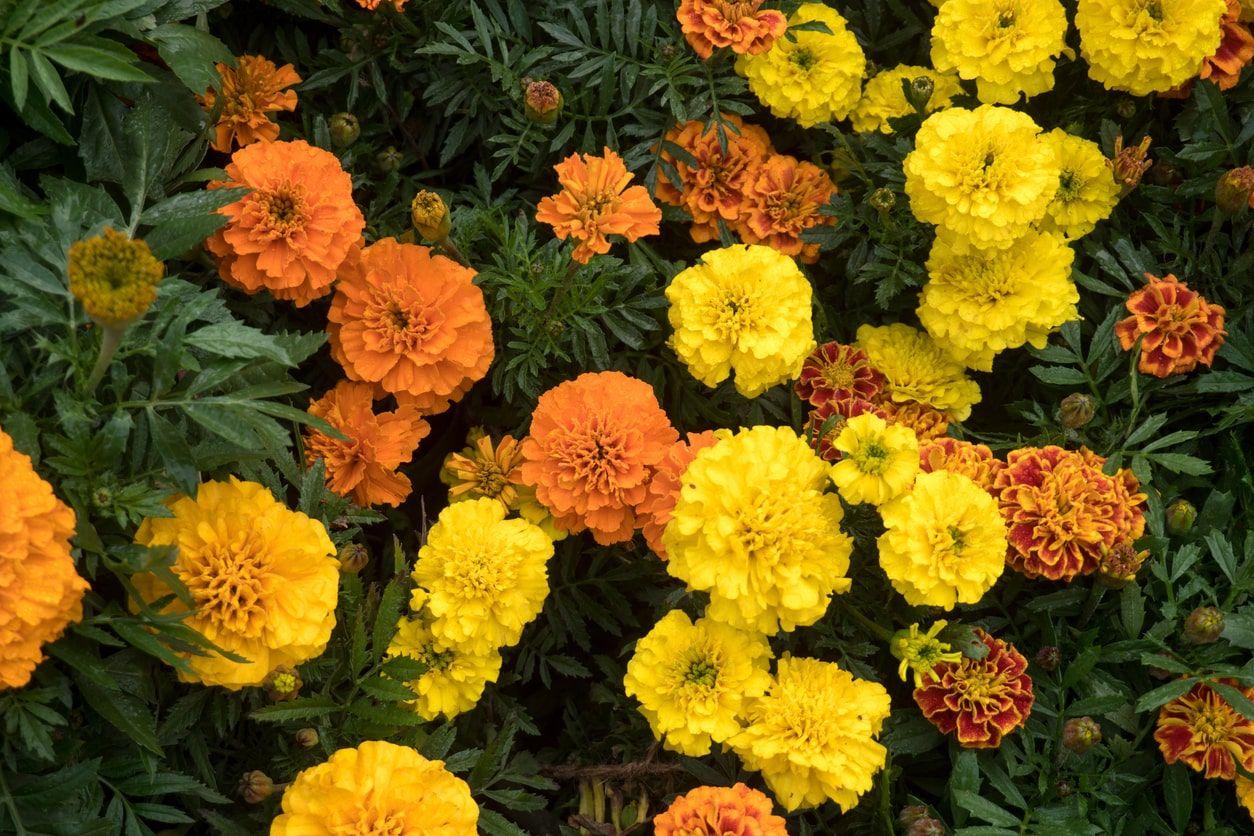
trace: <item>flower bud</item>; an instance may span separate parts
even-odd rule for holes
[[[1218,180],[1215,189],[1215,202],[1222,211],[1230,215],[1236,215],[1249,208],[1254,208],[1254,168],[1246,166],[1226,171]]]
[[[904,827],[908,827],[918,821],[929,817],[930,811],[926,805],[909,805],[901,809],[898,815],[898,822]]]
[[[293,668],[281,665],[266,678],[265,685],[269,698],[275,702],[289,701],[297,697],[303,684],[298,672]]]
[[[1119,542],[1108,548],[1103,548],[1099,561],[1099,569],[1098,580],[1109,588],[1119,589],[1132,582],[1149,554],[1148,550],[1137,551],[1130,542]]]
[[[1120,118],[1125,120],[1130,119],[1136,115],[1136,102],[1132,98],[1124,96],[1116,100],[1115,107],[1115,112]]]
[[[414,227],[423,238],[434,243],[441,243],[446,241],[451,230],[451,221],[449,211],[443,199],[436,192],[424,189],[417,192],[411,203],[411,219]]]
[[[1043,670],[1049,672],[1056,670],[1059,666],[1061,662],[1061,654],[1059,648],[1055,646],[1046,646],[1039,649],[1034,658],[1035,664]]]
[[[338,148],[346,148],[352,145],[360,136],[360,126],[356,117],[350,113],[341,112],[332,116],[329,126],[330,133],[333,144]]]
[[[917,113],[923,114],[935,90],[935,82],[931,77],[924,75],[910,79],[909,83],[904,92],[907,100]]]
[[[1090,717],[1085,716],[1067,720],[1064,725],[1062,735],[1062,742],[1065,747],[1076,754],[1084,754],[1102,741],[1101,726]]]
[[[295,740],[299,746],[306,749],[310,749],[319,744],[319,735],[316,729],[307,727],[299,730],[295,734]]]
[[[143,315],[157,297],[157,285],[164,276],[164,264],[153,256],[148,244],[107,226],[100,235],[73,243],[69,248],[67,266],[70,291],[82,304],[89,316],[100,325],[121,328]]]
[[[1078,429],[1091,421],[1095,413],[1095,402],[1091,396],[1081,393],[1073,393],[1066,396],[1061,402],[1059,408],[1059,418],[1061,425],[1068,429]]]
[[[524,103],[525,113],[528,119],[539,124],[551,124],[557,120],[563,105],[563,98],[561,93],[555,85],[545,80],[527,82],[524,89]]]
[[[388,174],[396,172],[400,167],[403,161],[403,157],[400,151],[393,146],[388,146],[377,154],[375,160],[376,165],[379,171],[384,174]]]
[[[93,505],[97,508],[102,510],[106,510],[112,507],[114,497],[112,491],[106,487],[98,487],[92,492],[91,499]]]
[[[1120,187],[1120,197],[1125,196],[1135,189],[1145,174],[1153,164],[1148,155],[1152,140],[1148,135],[1137,145],[1124,147],[1122,134],[1116,138],[1114,146],[1114,155],[1108,162],[1115,180]]]
[[[259,803],[272,795],[275,790],[275,785],[271,778],[259,770],[255,770],[245,773],[238,784],[238,793],[247,803],[254,804]]]
[[[871,207],[882,213],[886,213],[892,210],[896,204],[896,196],[892,189],[881,187],[872,192],[868,198],[868,202]]]
[[[1068,781],[1064,779],[1056,782],[1054,789],[1059,798],[1066,798],[1072,795],[1074,791],[1072,784]]]
[[[357,543],[349,543],[342,547],[337,555],[341,571],[348,574],[357,574],[366,566],[369,560],[369,553],[364,545]]]
[[[1217,641],[1223,632],[1225,625],[1224,614],[1218,609],[1214,607],[1200,607],[1193,610],[1186,619],[1184,625],[1184,638],[1192,644],[1208,644]]]
[[[1168,532],[1175,536],[1183,536],[1191,530],[1197,518],[1197,509],[1189,502],[1182,498],[1174,501],[1168,506],[1165,512],[1165,519]]]
[[[944,836],[945,830],[943,823],[936,819],[929,817],[925,817],[916,821],[907,828],[906,832],[906,836]]]

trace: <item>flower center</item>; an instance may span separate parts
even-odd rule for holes
[[[433,312],[419,301],[408,301],[391,295],[378,293],[368,302],[363,313],[363,320],[369,329],[375,344],[370,346],[373,350],[389,351],[400,354],[417,351],[425,344],[439,324],[430,317]]]
[[[726,339],[735,340],[742,333],[754,330],[757,317],[749,294],[740,289],[726,292],[718,306],[715,316],[716,326]]]
[[[352,825],[352,830],[345,832],[347,836],[403,836],[408,832],[403,816],[394,815],[393,813],[381,810],[373,806],[365,806],[356,822]],[[365,803],[369,805],[370,799]]]
[[[250,638],[258,636],[266,624],[266,609],[263,597],[266,591],[269,562],[265,547],[254,534],[249,532],[230,542],[213,542],[190,554],[185,553],[176,570],[196,604],[198,614],[223,630]]]
[[[997,26],[1001,29],[1008,29],[1014,26],[1016,19],[1016,12],[1012,9],[1003,9],[999,14],[997,20]]]
[[[1160,23],[1163,21],[1165,16],[1161,0],[1149,0],[1145,4],[1144,8],[1147,15],[1155,22]]]
[[[1059,187],[1057,193],[1057,198],[1065,202],[1069,202],[1075,199],[1078,195],[1082,184],[1080,178],[1075,172],[1068,170],[1063,170],[1060,176]]]
[[[254,193],[254,199],[262,214],[261,223],[257,226],[261,232],[273,238],[286,237],[303,229],[306,218],[303,189],[296,185],[288,184],[270,191]]]
[[[807,48],[803,47],[799,47],[791,51],[789,58],[791,62],[802,70],[807,72],[814,67],[817,62],[817,57]]]
[[[416,653],[416,659],[425,666],[429,672],[441,672],[447,670],[452,664],[454,657],[453,651],[447,650],[437,650],[434,642],[421,646]]]
[[[594,425],[579,428],[557,442],[555,455],[575,479],[589,484],[598,492],[609,493],[617,489],[620,475],[630,467],[626,440],[604,428]]]
[[[886,468],[889,452],[880,441],[876,440],[865,443],[850,456],[863,473],[870,475],[881,475]]]
[[[1198,737],[1208,746],[1224,742],[1230,739],[1235,724],[1233,714],[1214,704],[1206,704],[1198,711],[1192,724],[1194,730]]]
[[[476,467],[475,478],[476,491],[483,495],[494,498],[500,495],[508,484],[506,475],[496,462],[480,462]]]
[[[718,668],[709,658],[699,658],[690,664],[685,675],[685,682],[705,688],[711,688],[717,683],[718,675]]]
[[[841,390],[852,388],[855,381],[853,368],[846,364],[829,364],[824,366],[822,374],[825,381],[832,389]]]

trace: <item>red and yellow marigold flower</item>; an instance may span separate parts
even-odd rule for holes
[[[947,471],[962,474],[987,491],[996,495],[996,477],[1005,467],[1005,463],[994,457],[991,450],[987,446],[949,437],[942,437],[920,443],[921,470],[926,473],[938,471]]]
[[[601,157],[576,153],[554,166],[562,191],[543,199],[538,203],[536,219],[552,226],[558,239],[571,238],[578,242],[571,256],[574,260],[585,264],[596,254],[606,254],[611,250],[607,235],[622,235],[629,243],[646,236],[658,234],[661,214],[643,185],[628,186],[635,175],[628,171],[621,157],[606,146]]]
[[[764,0],[680,0],[677,15],[684,37],[701,59],[708,59],[717,48],[730,48],[734,53],[757,55],[769,50],[772,44],[786,32],[787,21],[783,13],[775,9],[760,9]]]
[[[1209,302],[1171,274],[1160,279],[1146,273],[1147,285],[1129,296],[1124,306],[1132,315],[1116,324],[1115,332],[1123,349],[1129,351],[1140,338],[1139,371],[1160,378],[1191,372],[1199,365],[1210,366],[1227,333],[1224,328],[1224,308]]]
[[[797,396],[813,406],[818,407],[832,400],[858,399],[872,402],[879,394],[885,383],[884,376],[872,366],[865,352],[854,346],[832,341],[818,346],[804,362],[795,389]]]
[[[759,168],[745,195],[743,222],[739,231],[743,240],[751,244],[764,244],[806,263],[813,263],[818,259],[819,243],[802,242],[801,233],[816,226],[835,224],[835,216],[821,214],[821,210],[838,190],[826,172],[814,164],[785,155],[776,154],[767,159]]]
[[[653,819],[654,833],[658,836],[788,836],[785,819],[772,813],[772,802],[766,795],[740,782],[731,787],[700,786],[675,799],[669,807]]]
[[[271,119],[270,114],[295,111],[298,98],[296,92],[286,88],[301,83],[301,78],[290,63],[279,67],[263,56],[245,55],[237,57],[235,67],[216,62],[215,68],[221,80],[218,89],[210,89],[198,98],[204,110],[211,112],[220,107],[211,147],[220,152],[230,153],[235,145],[241,147],[260,141],[273,141],[279,137],[279,126]]]
[[[804,427],[803,434],[824,461],[835,462],[841,459],[841,451],[836,448],[834,444],[850,418],[869,413],[885,418],[884,412],[872,402],[857,398],[848,398],[840,400],[829,400],[811,410]]]
[[[982,660],[963,656],[958,662],[940,662],[914,691],[914,700],[926,718],[945,734],[954,733],[960,745],[966,748],[998,748],[1004,736],[1025,724],[1034,702],[1033,682],[1027,674],[1027,660],[1010,644],[977,629],[976,634],[989,651]]]
[[[949,425],[949,414],[930,405],[913,401],[896,401],[882,393],[872,402],[877,412],[890,423],[900,424],[908,427],[914,431],[920,442],[942,438],[947,432]]]
[[[1167,763],[1181,762],[1209,778],[1232,780],[1237,776],[1236,765],[1247,771],[1254,771],[1254,722],[1242,715],[1207,683],[1199,682],[1183,695],[1167,703],[1160,709],[1154,736]],[[1254,686],[1244,686],[1235,679],[1219,679],[1219,683],[1235,688],[1248,699],[1254,699]]]
[[[662,538],[666,525],[670,521],[674,507],[678,500],[683,473],[699,451],[716,443],[720,436],[716,431],[707,431],[691,433],[671,446],[648,485],[646,496],[636,511],[642,523],[642,533],[651,550],[663,560],[667,559],[667,554]]]

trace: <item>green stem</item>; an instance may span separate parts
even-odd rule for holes
[[[893,632],[867,617],[851,604],[837,598],[836,601],[843,611],[849,615],[862,626],[884,642],[888,642],[892,640]]]
[[[20,817],[18,810],[4,778],[4,771],[0,768],[0,797],[3,797],[5,806],[9,813],[13,821],[14,831],[17,836],[25,836],[28,832],[25,828]]]
[[[125,331],[125,326],[103,325],[100,349],[96,362],[87,380],[86,390],[89,394],[94,391],[106,372],[120,344]]]

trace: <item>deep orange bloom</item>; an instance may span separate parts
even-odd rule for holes
[[[920,444],[921,470],[926,473],[942,470],[962,474],[995,496],[997,490],[995,485],[997,476],[1005,467],[1005,463],[995,457],[987,446],[948,437],[941,437]]]
[[[280,126],[269,117],[273,113],[294,111],[297,105],[297,93],[287,88],[302,81],[290,63],[279,67],[263,56],[245,55],[238,57],[234,68],[222,63],[214,64],[221,80],[219,89],[210,89],[198,98],[205,111],[212,111],[220,102],[221,108],[211,148],[229,154],[234,146],[242,147],[260,141],[272,141],[278,138]]]
[[[374,387],[369,384],[344,380],[310,406],[309,413],[324,420],[348,438],[340,440],[312,428],[306,430],[306,459],[311,464],[320,459],[324,462],[328,488],[342,496],[351,497],[359,506],[398,505],[411,493],[411,481],[396,469],[409,461],[421,440],[429,434],[430,426],[413,406],[401,405],[395,411],[375,413],[374,408]]]
[[[637,509],[637,514],[642,524],[642,533],[648,545],[658,557],[666,561],[667,555],[662,536],[679,497],[683,473],[699,451],[715,444],[718,440],[716,433],[708,430],[698,433],[691,433],[671,446],[649,482],[646,496]]]
[[[252,294],[267,288],[275,298],[292,301],[300,308],[330,291],[333,280],[364,230],[364,218],[353,200],[351,179],[334,155],[300,140],[288,142],[258,142],[236,151],[226,169],[228,180],[211,183],[210,187],[243,187],[252,190],[239,200],[217,210],[228,218],[227,223],[206,241],[206,247],[216,258],[222,279],[230,285]]]
[[[1125,305],[1131,316],[1117,323],[1115,332],[1123,349],[1128,351],[1141,338],[1140,358],[1138,364],[1139,371],[1160,378],[1192,371],[1200,364],[1209,367],[1225,338],[1223,307],[1210,303],[1171,274],[1159,279],[1147,273],[1147,286],[1129,295]]]
[[[729,787],[702,786],[676,798],[668,808],[653,819],[655,836],[787,836],[786,822],[783,818],[772,813],[772,802],[766,795],[741,783]]]
[[[790,156],[777,154],[765,160],[747,191],[741,236],[747,244],[763,243],[807,263],[812,263],[818,259],[819,244],[802,242],[801,233],[815,226],[835,224],[835,217],[819,212],[837,191],[826,171],[813,164]]]
[[[885,384],[885,376],[872,366],[865,352],[853,346],[832,341],[818,346],[804,362],[794,390],[798,397],[814,406],[819,406],[831,400],[860,399],[870,401],[877,397]]]
[[[368,10],[373,11],[383,4],[383,0],[356,0],[357,4],[362,8]],[[401,12],[406,4],[407,0],[391,0],[390,4],[397,12]]]
[[[897,402],[881,393],[873,402],[876,408],[887,421],[910,427],[921,442],[944,437],[949,425],[947,413],[928,405],[912,401]]]
[[[884,411],[873,402],[859,398],[828,399],[811,410],[803,429],[804,436],[824,461],[835,462],[842,458],[841,452],[835,448],[834,443],[850,418],[863,414],[870,413],[886,418]]]
[[[956,732],[957,741],[965,748],[997,748],[1004,737],[1025,723],[1034,702],[1033,682],[1027,673],[1027,660],[1010,644],[991,636],[977,628],[976,634],[990,652],[982,659],[977,660],[964,656],[957,662],[939,662],[914,692],[914,699],[926,718],[945,734]]]
[[[774,9],[760,9],[763,0],[681,0],[677,12],[677,17],[685,38],[699,57],[707,60],[716,48],[730,47],[734,53],[756,55],[769,50],[775,40],[783,35],[787,27],[787,19],[781,11]]]
[[[667,204],[683,207],[692,217],[691,236],[695,242],[704,243],[719,238],[718,220],[722,220],[733,230],[739,229],[748,186],[753,182],[763,161],[773,153],[769,137],[762,128],[746,124],[734,114],[723,114],[723,119],[736,127],[723,127],[727,147],[724,151],[716,125],[707,130],[704,122],[695,120],[673,128],[664,138],[687,152],[695,161],[695,166],[676,157],[664,147],[660,150],[660,159],[672,165],[679,178],[679,183],[671,183],[663,169],[659,169],[656,187],[657,198]]]
[[[628,186],[634,175],[627,170],[622,158],[606,147],[601,157],[575,153],[554,167],[563,190],[542,200],[538,203],[536,220],[553,226],[556,236],[563,240],[572,238],[579,242],[572,254],[574,260],[585,264],[596,254],[608,253],[611,245],[605,237],[610,234],[623,235],[629,242],[659,232],[661,213],[643,186]]]
[[[393,393],[399,403],[413,405],[425,416],[443,411],[486,374],[495,354],[490,321],[481,290],[472,282],[476,272],[423,246],[399,243],[388,237],[368,247],[343,270],[327,317],[331,351],[350,379],[376,384],[376,394]]]
[[[525,460],[520,469],[523,483],[534,488],[538,500],[551,512],[559,529],[574,533],[589,529],[598,543],[606,545],[629,540],[640,523],[635,512],[648,496],[648,485],[678,437],[649,384],[618,372],[585,373],[542,394],[532,415],[530,434],[521,442]]]
[[[1006,525],[1009,544],[1007,561],[1010,566],[1028,577],[1070,581],[1077,576],[1092,573],[1100,567],[1103,553],[1119,543],[1130,543],[1142,536],[1145,526],[1143,507],[1148,497],[1139,491],[1139,481],[1125,468],[1110,477],[1101,472],[1105,459],[1088,450],[1071,451],[1055,446],[1024,448],[1009,453],[1005,467],[996,476],[994,486]]]
[[[1169,764],[1180,761],[1209,778],[1235,779],[1236,773],[1235,765],[1239,762],[1244,770],[1254,770],[1254,722],[1247,719],[1206,683],[1198,682],[1185,694],[1160,707],[1155,736],[1165,760]],[[1248,699],[1254,699],[1254,686],[1243,686],[1235,679],[1221,679],[1217,681],[1237,689]]]

